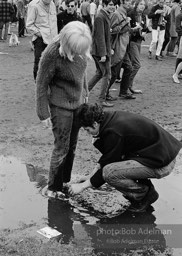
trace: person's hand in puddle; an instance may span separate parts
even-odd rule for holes
[[[71,196],[73,196],[82,192],[86,189],[92,187],[92,185],[90,181],[90,178],[85,181],[81,183],[71,184],[70,185],[68,191]]]

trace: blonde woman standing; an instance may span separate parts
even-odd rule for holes
[[[83,89],[84,88],[86,92],[86,97],[88,97],[88,92],[86,74],[87,60],[90,55],[90,48],[92,41],[89,27],[80,21],[74,21],[69,23],[63,28],[55,41],[46,48],[40,61],[39,69],[36,82],[37,88],[36,92],[37,98],[37,113],[40,120],[44,120],[47,124],[51,123],[54,137],[54,147],[51,158],[49,176],[48,187],[45,193],[49,196],[55,196],[62,193],[63,183],[66,183],[70,181],[71,173],[73,164],[79,129],[80,127],[77,118],[77,109],[80,105],[82,101]]]

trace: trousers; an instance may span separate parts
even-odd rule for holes
[[[125,196],[134,200],[138,200],[143,198],[146,194],[148,191],[148,186],[142,182],[140,184],[140,180],[144,181],[148,179],[155,178],[159,179],[168,175],[171,173],[175,165],[176,161],[176,159],[174,159],[170,164],[162,168],[158,169],[152,169],[148,167],[144,166],[138,162],[132,160],[121,162],[112,163],[107,165],[103,168],[103,177],[106,182],[110,185],[114,187],[119,191],[123,193]]]
[[[54,134],[54,147],[51,158],[49,175],[48,186],[49,189],[55,191],[62,191],[63,183],[65,182],[69,182],[71,178],[71,174],[75,153],[78,137],[79,129],[80,127],[77,116],[77,110],[68,110],[60,108],[56,106],[51,105],[50,108],[53,136]]]

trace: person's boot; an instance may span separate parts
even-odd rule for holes
[[[145,196],[140,200],[130,200],[131,204],[128,208],[127,210],[129,211],[136,212],[142,212],[146,211],[146,209],[158,199],[159,195],[155,189],[151,181],[149,180],[139,180],[138,182],[146,185],[149,186],[149,189]]]

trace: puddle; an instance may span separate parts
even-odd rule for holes
[[[154,184],[160,196],[159,200],[146,212],[135,214],[125,211],[116,216],[108,215],[110,216],[103,215],[79,202],[74,202],[74,198],[65,200],[49,199],[42,196],[40,191],[46,184],[46,177],[44,170],[38,169],[31,165],[24,164],[16,158],[0,156],[0,228],[4,229],[8,228],[13,229],[21,227],[21,225],[34,225],[42,228],[46,226],[53,228],[62,233],[61,239],[63,243],[68,243],[73,240],[79,246],[91,247],[102,251],[108,246],[113,249],[124,248],[129,240],[130,248],[132,244],[136,246],[137,241],[134,238],[133,234],[121,234],[124,239],[122,247],[121,244],[121,235],[118,239],[118,233],[113,235],[114,230],[128,230],[137,229],[141,226],[146,229],[152,229],[154,232],[161,229],[161,225],[163,224],[164,229],[171,228],[176,231],[175,227],[181,227],[182,221],[181,207],[182,203],[182,188],[181,186],[182,174],[171,175],[161,180],[154,180]],[[156,248],[164,251],[166,247],[171,246],[171,240],[167,238],[165,234],[160,233],[158,239],[161,245]],[[150,235],[145,235],[149,241]],[[118,248],[118,240],[121,247]],[[177,237],[173,236],[173,240]],[[102,193],[99,195],[102,197]]]

